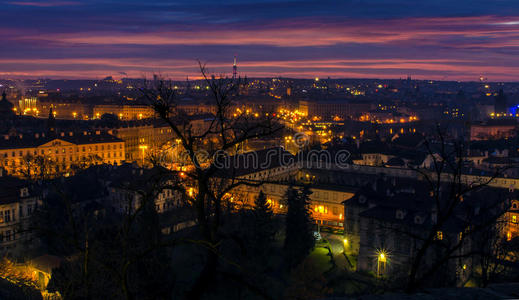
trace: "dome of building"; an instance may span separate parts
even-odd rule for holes
[[[1,116],[12,115],[14,114],[13,108],[14,106],[12,103],[7,100],[5,90],[2,94],[2,98],[0,101],[0,114]]]

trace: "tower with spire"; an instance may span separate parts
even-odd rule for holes
[[[236,55],[234,56],[233,67],[233,74],[232,79],[235,80],[237,79],[237,62]]]

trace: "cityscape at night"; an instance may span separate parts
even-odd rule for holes
[[[343,1],[279,0],[222,1],[194,0],[105,1],[91,0],[0,0],[0,299],[351,299],[376,300],[411,299],[519,299],[519,191],[519,106],[519,2],[512,0],[486,1],[480,0],[347,0]]]

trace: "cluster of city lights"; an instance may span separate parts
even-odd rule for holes
[[[497,117],[519,117],[519,113],[514,114],[510,113],[506,114],[508,113],[490,113],[490,115],[492,118]]]
[[[259,118],[260,116],[260,114],[256,112],[253,112],[253,110],[248,108],[242,108],[244,109],[238,108],[237,107],[234,114],[233,112],[233,117],[236,118],[239,116],[247,115],[248,116],[254,116],[255,118]],[[268,116],[268,113],[264,115]]]
[[[368,114],[365,114],[360,116],[358,120],[362,122],[369,122],[379,124],[387,124],[406,123],[418,121],[418,117],[414,116],[405,117],[397,118],[389,118],[381,120]]]
[[[300,122],[301,120],[307,116],[304,112],[302,112],[296,109],[297,110],[280,109],[278,113],[279,118],[289,122],[292,123]]]

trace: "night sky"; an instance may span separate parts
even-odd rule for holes
[[[231,73],[233,56],[237,54],[239,74],[251,77],[266,77],[277,76],[303,78],[323,77],[342,78],[400,78],[409,75],[419,79],[454,80],[477,80],[481,74],[491,81],[519,81],[519,0],[344,0],[303,0],[161,1],[74,1],[58,1],[15,0],[1,1],[0,16],[0,78],[102,78],[109,75],[119,78],[125,76],[137,78],[157,73],[177,79],[197,76],[196,59],[204,60],[213,71]]]

